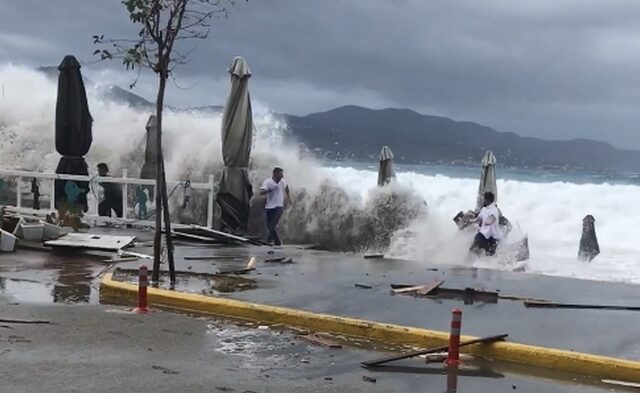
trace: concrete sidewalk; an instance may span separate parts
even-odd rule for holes
[[[291,332],[258,329],[254,326],[238,325],[158,311],[146,316],[132,315],[124,308],[104,306],[27,305],[9,306],[3,297],[0,312],[3,318],[44,319],[52,321],[52,325],[11,325],[14,329],[0,328],[0,365],[3,393],[138,392],[144,393],[211,392],[401,392],[446,391],[447,376],[410,372],[413,367],[426,367],[417,360],[399,363],[406,368],[385,372],[371,372],[358,367],[361,361],[381,356],[379,352],[346,347],[341,350],[331,350],[308,345],[295,339]],[[487,377],[458,377],[458,392],[497,392],[501,391],[538,392],[579,392],[602,391],[598,388],[577,384],[571,380],[571,376],[555,375],[556,380],[550,380],[548,375],[533,377],[518,376],[521,371],[499,363],[485,365],[482,371]],[[362,381],[363,376],[375,378],[376,383]]]

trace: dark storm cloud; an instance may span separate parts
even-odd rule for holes
[[[538,0],[534,1],[490,0],[366,0],[358,1],[334,0],[252,0],[247,3],[240,0],[228,19],[214,20],[214,30],[207,41],[187,43],[185,49],[196,48],[191,65],[178,71],[178,84],[193,88],[186,90],[172,88],[170,102],[190,104],[220,103],[225,98],[228,80],[224,70],[232,57],[239,54],[247,58],[253,70],[252,96],[279,112],[307,113],[351,103],[375,107],[400,106],[459,119],[476,121],[506,131],[548,138],[584,137],[607,140],[619,146],[640,147],[638,104],[640,100],[640,24],[640,2],[633,0]],[[98,32],[120,37],[135,34],[118,0],[0,0],[3,11],[0,15],[0,55],[6,59],[38,65],[55,63],[69,51],[90,61],[91,35]],[[143,78],[141,92],[153,92],[153,77]]]

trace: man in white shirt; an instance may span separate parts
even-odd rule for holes
[[[474,223],[478,223],[478,231],[470,248],[470,251],[478,252],[480,250],[484,250],[487,255],[493,256],[496,251],[498,241],[502,239],[502,231],[499,223],[500,213],[495,203],[495,195],[489,191],[484,194],[484,205],[477,217],[470,221]]]
[[[281,246],[281,242],[276,231],[276,227],[282,215],[285,204],[285,196],[288,204],[291,202],[289,188],[283,178],[284,177],[282,168],[277,167],[273,169],[272,178],[267,178],[263,183],[260,190],[260,195],[266,195],[266,203],[265,207],[268,232],[268,237],[267,241],[277,246]]]

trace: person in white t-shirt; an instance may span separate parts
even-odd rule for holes
[[[268,237],[267,242],[272,243],[277,246],[281,245],[281,242],[276,231],[276,227],[282,215],[285,204],[285,196],[287,204],[291,203],[289,188],[283,178],[284,174],[282,168],[277,167],[273,169],[272,177],[266,179],[263,183],[260,190],[260,195],[266,195],[266,203],[265,207],[268,232]]]
[[[499,224],[500,212],[495,203],[495,195],[491,192],[486,192],[484,195],[484,206],[479,213],[477,217],[471,220],[472,223],[478,223],[478,231],[470,248],[470,251],[478,252],[480,250],[484,250],[486,254],[491,256],[495,255],[498,242],[502,239],[502,231]]]

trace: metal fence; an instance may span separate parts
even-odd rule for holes
[[[23,190],[22,186],[27,179],[42,179],[51,181],[49,192],[49,203],[48,212],[55,212],[55,202],[56,198],[55,191],[55,180],[62,180],[81,181],[95,184],[98,183],[114,183],[124,185],[122,188],[123,210],[123,217],[120,219],[110,220],[104,217],[88,216],[87,218],[94,219],[97,221],[133,221],[133,217],[128,217],[127,203],[129,195],[128,185],[135,185],[152,187],[155,191],[156,181],[147,179],[131,178],[127,176],[127,170],[122,170],[122,177],[108,177],[60,174],[41,172],[10,170],[0,170],[0,178],[16,178],[16,191],[15,206],[16,210],[34,214],[39,211],[23,207]],[[210,229],[213,225],[214,214],[213,214],[216,189],[213,175],[209,175],[207,183],[199,183],[189,182],[191,189],[206,191],[208,195],[207,214],[207,225]],[[187,181],[167,181],[168,188],[184,185]],[[93,200],[96,205],[91,207],[97,212],[97,201]],[[144,220],[134,220],[141,222]],[[48,194],[42,193],[43,196]],[[150,225],[154,224],[149,222]]]

